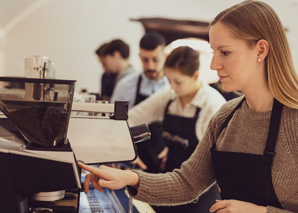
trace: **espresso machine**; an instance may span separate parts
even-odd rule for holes
[[[129,162],[135,160],[136,156],[134,143],[146,140],[151,137],[147,125],[142,125],[134,127],[129,127],[127,121],[128,102],[117,102],[113,104],[83,103],[73,103],[75,80],[68,80],[41,78],[30,78],[0,77],[0,126],[0,167],[1,171],[0,180],[1,187],[0,196],[0,212],[32,213],[43,212],[78,212],[79,199],[81,186],[80,170],[77,166],[77,159],[88,164],[101,163]],[[76,207],[59,205],[69,198],[69,192],[76,197]],[[93,116],[78,116],[72,112],[90,112]]]

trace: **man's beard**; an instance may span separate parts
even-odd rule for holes
[[[159,72],[155,70],[145,70],[144,72],[146,76],[150,79],[155,80],[157,77],[158,79],[159,73]]]

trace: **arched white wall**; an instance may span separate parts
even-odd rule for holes
[[[149,1],[141,0],[89,0],[85,1],[79,0],[44,0],[43,3],[30,10],[30,13],[23,17],[0,37],[0,75],[11,76],[24,76],[24,59],[31,55],[45,55],[50,57],[56,64],[56,72],[57,78],[64,79],[73,79],[77,80],[76,89],[86,88],[91,92],[98,92],[99,88],[99,79],[102,69],[94,53],[97,47],[102,43],[116,38],[120,38],[127,42],[131,48],[131,62],[137,69],[141,71],[141,64],[138,57],[138,49],[139,41],[144,32],[142,25],[138,22],[130,21],[130,18],[153,17],[160,17],[178,19],[187,19],[209,21],[222,10],[236,3],[241,2],[241,0],[231,0],[227,1],[215,0],[153,0]],[[296,39],[298,36],[298,30],[295,22],[298,18],[298,6],[291,6],[290,1],[268,0],[266,2],[276,10],[285,26],[289,29],[288,37],[292,48],[294,60],[297,66],[298,48],[298,43]]]

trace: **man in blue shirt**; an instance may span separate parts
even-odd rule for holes
[[[119,81],[115,88],[111,99],[111,103],[118,101],[129,101],[129,108],[139,103],[166,85],[168,85],[168,81],[164,74],[163,68],[165,60],[165,55],[164,50],[166,43],[164,37],[157,33],[151,32],[147,32],[142,38],[140,42],[140,51],[139,55],[143,65],[143,72],[139,73],[135,73],[128,76]],[[145,164],[147,167],[146,171],[149,172],[156,173],[160,172],[160,159],[159,155],[165,147],[165,142],[162,136],[162,124],[159,122],[153,122],[149,127],[151,134],[151,140],[137,144],[137,151],[140,158]]]
[[[111,103],[114,103],[116,101],[129,101],[129,108],[137,104],[164,86],[168,84],[168,81],[164,74],[163,68],[165,60],[165,55],[164,51],[165,45],[165,39],[159,34],[150,32],[145,34],[142,38],[140,42],[140,51],[139,55],[143,65],[143,73],[135,73],[128,76],[124,78],[119,81],[114,90],[113,94],[111,98]]]

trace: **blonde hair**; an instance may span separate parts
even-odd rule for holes
[[[211,23],[213,25],[218,22],[219,22],[227,26],[236,37],[247,41],[248,45],[256,44],[259,40],[263,39],[267,41],[269,46],[268,54],[265,60],[265,66],[267,73],[267,79],[269,87],[273,95],[278,101],[287,106],[293,108],[298,109],[298,77],[294,67],[290,50],[285,31],[278,16],[272,8],[263,2],[257,1],[245,1],[219,13]]]

